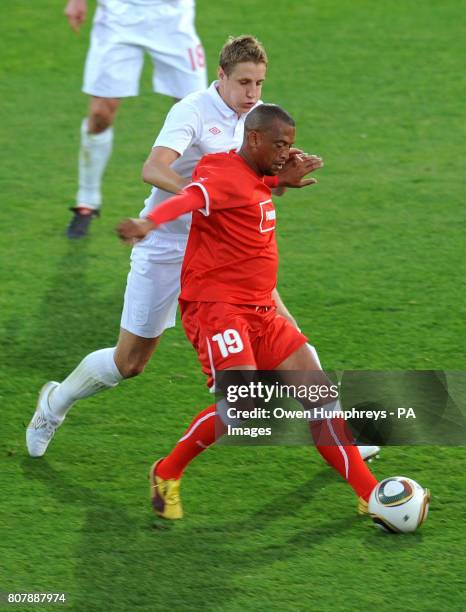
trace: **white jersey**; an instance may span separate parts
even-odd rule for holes
[[[224,102],[217,90],[217,80],[205,91],[192,93],[174,105],[168,114],[164,124],[153,146],[163,146],[174,150],[181,155],[171,166],[180,176],[190,179],[196,165],[205,154],[223,152],[239,148],[243,140],[245,113],[240,116]],[[166,238],[170,237],[179,238],[188,235],[191,221],[191,212],[169,223],[163,225],[155,231]],[[139,216],[144,217],[154,208],[173,194],[153,186],[151,194],[145,201],[145,206]]]

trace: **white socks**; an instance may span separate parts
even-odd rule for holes
[[[61,384],[52,391],[49,397],[49,406],[53,415],[63,419],[75,401],[95,394],[107,388],[115,387],[123,377],[121,375],[115,363],[114,358],[115,347],[96,351],[86,356]]]
[[[101,204],[101,180],[112,151],[113,135],[113,128],[109,127],[104,131],[98,134],[92,134],[88,132],[88,120],[84,119],[81,126],[81,146],[79,154],[79,188],[76,201],[77,205],[86,205],[90,208],[98,209]]]

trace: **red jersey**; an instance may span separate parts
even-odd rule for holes
[[[260,305],[270,305],[274,303],[271,294],[276,285],[278,257],[275,235],[275,210],[271,197],[271,190],[244,160],[235,151],[227,153],[211,154],[202,158],[193,172],[193,182],[188,189],[200,188],[204,196],[205,205],[203,209],[193,211],[191,227],[181,274],[181,298],[188,301],[219,302]]]

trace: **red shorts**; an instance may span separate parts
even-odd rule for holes
[[[208,386],[212,385],[215,371],[244,366],[253,366],[259,370],[273,370],[300,347],[307,342],[307,338],[284,317],[277,314],[275,306],[268,307],[207,302],[190,302],[179,299],[183,327],[188,338],[197,352],[203,371],[209,377]]]

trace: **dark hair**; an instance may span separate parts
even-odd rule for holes
[[[265,50],[261,43],[253,35],[242,35],[237,37],[230,36],[222,48],[220,53],[219,64],[226,74],[229,76],[237,64],[243,62],[264,63],[267,67],[268,59]]]
[[[275,104],[261,104],[252,110],[247,116],[245,122],[245,130],[248,131],[254,130],[261,131],[266,129],[276,120],[281,121],[295,128],[295,122],[289,113],[279,106]]]

